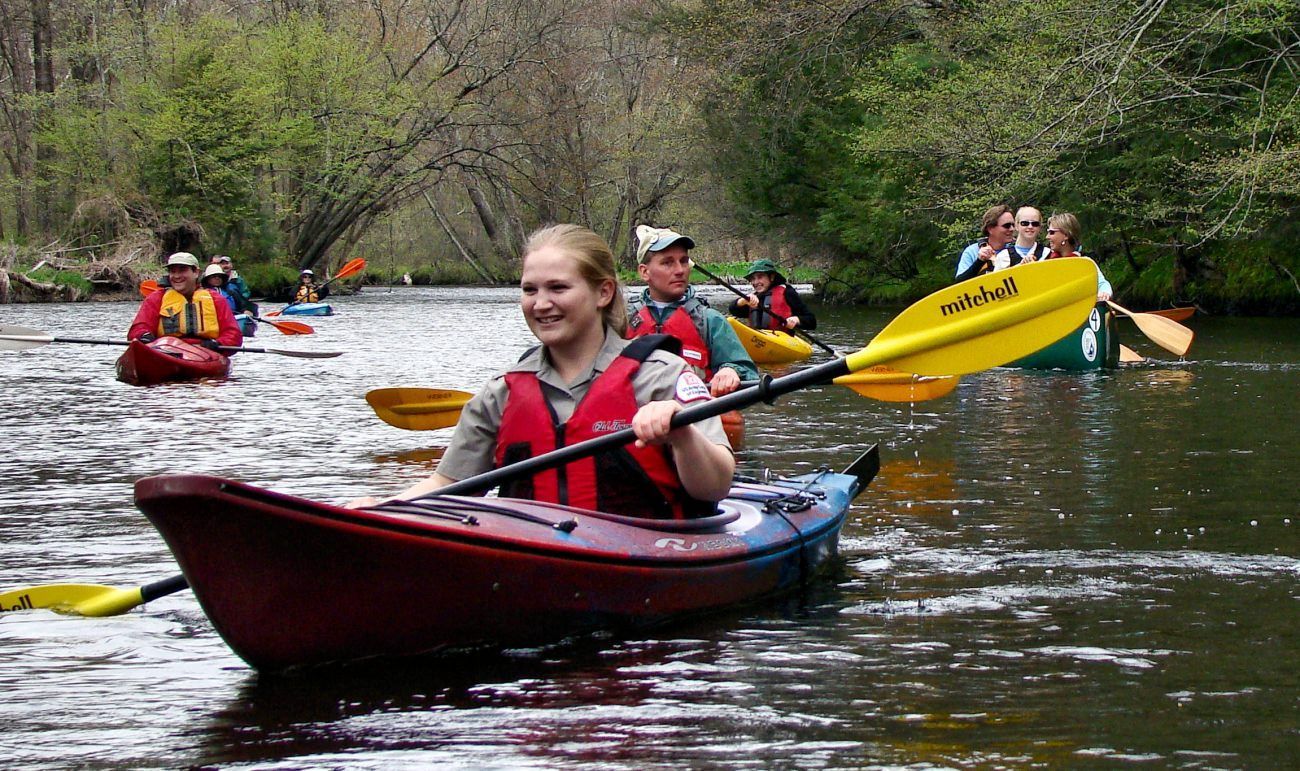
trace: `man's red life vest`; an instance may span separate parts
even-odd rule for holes
[[[623,515],[665,519],[683,519],[707,516],[715,512],[715,504],[690,498],[683,489],[667,446],[636,447],[630,444],[612,451],[605,452],[502,484],[500,495],[557,503]],[[597,377],[567,422],[559,423],[534,372],[512,372],[505,375],[509,393],[498,430],[494,461],[497,468],[568,445],[629,427],[637,408],[632,380],[645,358],[669,341],[663,335],[639,339],[629,344],[604,373]]]
[[[770,289],[766,297],[760,298],[760,307],[750,310],[750,327],[758,329],[786,330],[784,319],[788,319],[793,313],[786,298],[786,284],[778,284]]]
[[[704,374],[700,376],[707,382],[713,374],[709,349],[704,336],[685,306],[679,306],[661,323],[656,323],[651,307],[643,304],[636,313],[636,320],[629,323],[626,335],[630,340],[653,334],[666,334],[680,341],[682,347],[681,356],[693,367]]]

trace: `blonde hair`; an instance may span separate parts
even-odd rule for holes
[[[1048,227],[1056,229],[1065,233],[1072,248],[1077,249],[1080,242],[1081,230],[1081,226],[1078,219],[1073,213],[1063,213],[1053,214],[1048,221]]]
[[[627,327],[627,311],[624,288],[618,278],[612,251],[606,241],[599,235],[585,227],[571,224],[558,224],[543,227],[535,231],[528,237],[523,250],[524,261],[533,252],[549,247],[559,250],[573,259],[577,265],[579,274],[592,288],[598,288],[604,281],[612,281],[616,287],[611,303],[601,310],[604,324],[622,337]]]

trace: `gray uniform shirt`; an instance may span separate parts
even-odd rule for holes
[[[543,347],[539,346],[508,370],[494,377],[464,407],[450,443],[436,471],[451,479],[460,480],[492,469],[497,434],[508,395],[505,375],[509,372],[533,372],[538,378],[544,395],[561,422],[567,421],[589,389],[594,379],[605,371],[629,342],[607,328],[605,341],[590,370],[571,383],[565,383],[551,365]],[[683,402],[678,393],[679,378],[685,373],[694,374],[683,358],[664,351],[655,351],[642,364],[633,378],[632,383],[637,404],[673,399]],[[692,424],[710,441],[730,448],[719,417],[714,417]],[[702,398],[692,398],[690,403],[709,399],[706,393]]]

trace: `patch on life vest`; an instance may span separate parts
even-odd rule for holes
[[[679,376],[676,383],[676,400],[682,403],[687,403],[710,398],[709,388],[693,371],[684,371]]]
[[[698,351],[687,349],[683,349],[681,354],[683,358],[690,359],[699,362],[703,360],[703,354]]]

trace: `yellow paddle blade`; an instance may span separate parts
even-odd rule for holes
[[[1087,317],[1096,302],[1096,265],[1089,259],[1080,257],[1031,262],[971,279],[924,297],[903,311],[863,349],[845,358],[849,371],[856,372],[877,364],[887,364],[898,370],[922,375],[945,376],[975,372],[1026,356],[1050,344],[1077,328]]]
[[[399,387],[370,390],[366,395],[366,399],[378,417],[390,425],[407,430],[433,430],[454,426],[459,419],[461,410],[473,395],[463,391],[444,389],[412,388]]]
[[[87,616],[107,616],[120,614],[143,603],[140,587],[126,589],[97,585],[60,584],[31,587],[0,594],[0,612],[41,608],[63,613]]]
[[[935,377],[915,375],[899,371],[883,365],[877,365],[865,370],[838,377],[832,381],[836,384],[848,387],[864,397],[887,402],[920,402],[945,396],[953,391],[960,381],[958,376]]]

